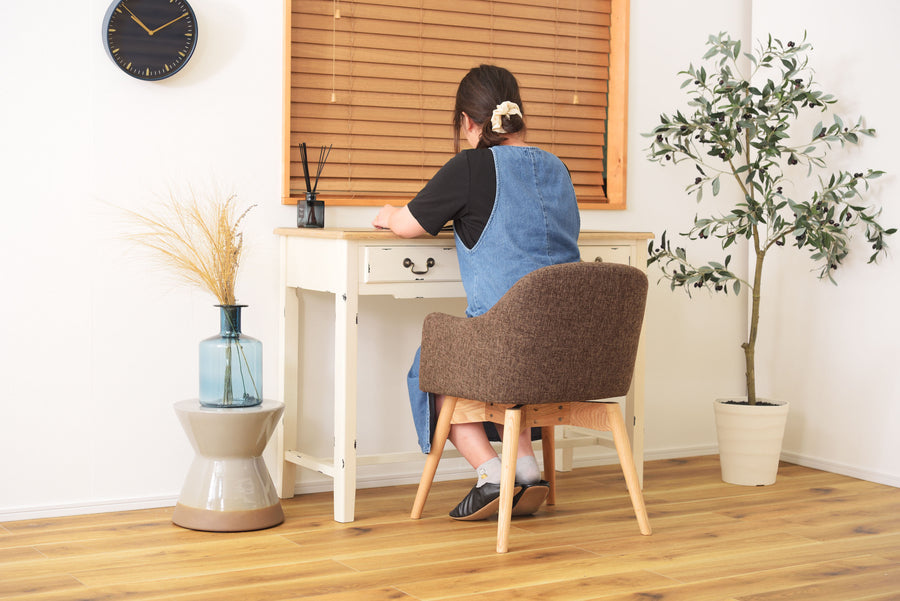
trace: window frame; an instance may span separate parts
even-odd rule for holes
[[[604,152],[606,164],[606,178],[605,183],[606,201],[579,200],[579,207],[583,209],[626,210],[628,65],[629,25],[629,0],[610,0],[610,42],[606,137]],[[282,191],[282,204],[294,205],[304,197],[291,193],[290,183],[291,161],[291,121],[292,83],[291,58],[293,7],[293,0],[284,0],[283,65],[282,132],[282,163],[281,167]],[[352,196],[320,192],[319,197],[331,206],[381,206],[385,204],[402,205],[411,200],[412,196],[382,195],[372,194]]]

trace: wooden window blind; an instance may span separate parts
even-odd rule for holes
[[[317,187],[321,199],[332,205],[405,204],[453,154],[452,114],[457,84],[469,69],[485,62],[508,68],[519,80],[527,128],[526,141],[558,155],[569,168],[582,207],[624,208],[628,0],[523,0],[516,2],[472,0],[285,0],[284,203],[293,203],[306,192],[298,144],[306,142],[313,171],[320,146],[334,146]]]

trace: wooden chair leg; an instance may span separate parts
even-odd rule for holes
[[[547,501],[547,505],[555,505],[556,481],[555,458],[555,430],[554,426],[545,426],[541,428],[542,450],[543,454],[544,470],[543,478],[549,483],[549,491]]]
[[[618,403],[603,403],[607,413],[608,422],[612,431],[615,445],[627,487],[639,526],[641,534],[648,535],[652,533],[642,493],[640,482],[634,462],[626,427]]]
[[[422,474],[411,514],[411,519],[419,519],[421,516],[447,439],[449,435],[450,428],[457,401],[457,397],[445,397],[438,419],[430,452],[427,457],[425,466]]]
[[[521,432],[522,415],[520,407],[506,409],[504,417],[504,425],[502,449],[501,483],[499,505],[497,544],[497,553],[504,553],[508,552],[508,542],[511,525],[512,505],[515,486],[515,474],[517,455],[518,439]]]

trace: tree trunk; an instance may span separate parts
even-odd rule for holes
[[[745,353],[746,379],[748,402],[752,405],[756,405],[755,368],[755,348],[757,339],[760,304],[760,289],[763,263],[765,256],[765,250],[760,249],[756,230],[754,227],[754,242],[756,258],[752,292],[752,301],[748,341],[742,344]]]

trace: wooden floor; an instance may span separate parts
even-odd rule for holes
[[[786,464],[782,465],[777,484],[767,487],[737,487],[720,482],[716,457],[648,462],[645,467],[645,496],[654,532],[649,538],[639,534],[618,466],[584,468],[559,475],[559,503],[531,517],[514,519],[508,555],[494,554],[496,522],[456,522],[445,515],[470,488],[465,481],[436,483],[421,521],[408,519],[414,486],[359,490],[356,522],[342,525],[332,521],[331,494],[306,495],[284,502],[286,523],[265,531],[223,534],[188,531],[171,524],[171,508],[2,523],[0,527],[0,598],[22,600],[102,600],[135,599],[235,601],[305,599],[349,601],[460,599],[724,601],[827,600],[900,600],[900,489]]]

